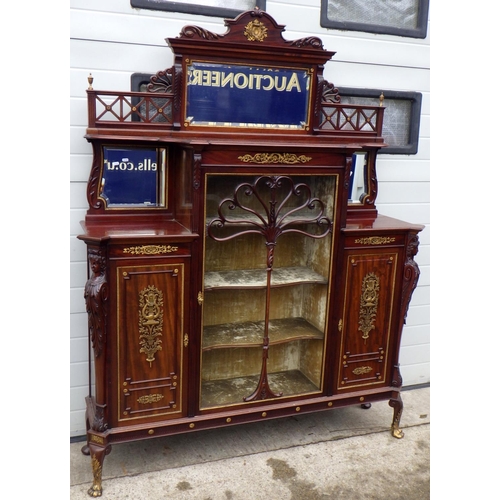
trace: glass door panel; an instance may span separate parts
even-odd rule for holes
[[[253,175],[209,175],[207,179],[202,352],[201,382],[201,407],[205,408],[321,392],[330,283],[334,210],[338,182],[336,175],[259,176]]]

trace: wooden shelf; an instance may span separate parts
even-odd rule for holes
[[[202,382],[201,407],[206,408],[224,406],[232,404],[236,404],[243,403],[243,398],[252,394],[258,384],[259,376],[255,376],[241,377],[230,379],[210,381]],[[269,383],[272,389],[275,393],[283,392],[283,397],[318,392],[320,389],[298,370],[288,371],[268,374]]]
[[[223,348],[244,347],[261,347],[264,333],[264,321],[258,322],[230,323],[205,327],[203,333],[203,350]],[[269,329],[270,345],[275,345],[296,340],[323,339],[323,333],[301,317],[284,319],[271,320],[269,324]]]
[[[258,289],[266,287],[267,273],[266,269],[241,269],[243,270],[220,271],[205,272],[205,290],[222,289]],[[272,271],[271,286],[275,287],[309,283],[326,284],[329,282],[321,275],[306,267],[288,267],[286,268],[277,268]]]

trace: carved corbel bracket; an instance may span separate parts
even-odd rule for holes
[[[419,239],[417,233],[411,233],[408,242],[406,252],[406,260],[404,265],[403,276],[402,298],[401,303],[401,316],[402,320],[401,327],[406,323],[406,319],[412,295],[417,285],[420,273],[419,267],[415,261],[414,258],[418,252]]]
[[[107,430],[108,426],[105,416],[106,405],[97,405],[94,398],[91,395],[86,398],[86,416],[90,429],[99,432],[103,432]]]
[[[103,347],[106,341],[107,303],[109,293],[108,284],[106,277],[106,262],[103,249],[88,248],[88,259],[92,274],[86,283],[84,293],[86,308],[88,315],[89,335],[91,340],[95,358],[99,358],[103,351]]]

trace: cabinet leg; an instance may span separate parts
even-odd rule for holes
[[[102,494],[102,471],[103,463],[105,456],[109,453],[110,447],[95,446],[92,442],[89,446],[93,476],[93,483],[92,487],[88,490],[88,494],[92,497],[100,497]]]
[[[392,425],[391,427],[393,437],[400,439],[404,437],[404,433],[399,426],[401,417],[403,410],[403,402],[400,394],[398,394],[397,398],[394,398],[389,401],[389,405],[394,408],[394,412]]]

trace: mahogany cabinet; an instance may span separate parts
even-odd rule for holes
[[[394,407],[393,436],[403,437],[399,424],[403,407],[398,359],[402,328],[419,272],[415,259],[421,227],[377,214],[376,155],[385,146],[381,135],[384,106],[342,105],[337,89],[322,77],[323,65],[333,56],[315,36],[289,42],[282,37],[283,26],[258,8],[226,22],[227,32],[221,36],[195,26],[186,26],[177,38],[167,39],[175,55],[175,65],[152,76],[147,92],[95,91],[90,77],[88,93],[89,121],[86,137],[93,147],[94,157],[87,190],[89,206],[80,238],[87,246],[89,272],[85,295],[93,360],[88,369],[93,388],[87,399],[87,444],[81,451],[90,455],[94,480],[89,495],[102,495],[102,466],[112,444],[328,409],[385,400]]]

